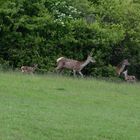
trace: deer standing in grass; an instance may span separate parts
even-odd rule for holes
[[[125,80],[125,81],[130,82],[136,82],[136,77],[133,75],[128,75],[128,70],[127,70],[123,72]]]
[[[124,59],[123,61],[119,63],[116,67],[116,72],[120,77],[120,75],[124,70],[126,66],[130,65],[130,64],[127,59]]]
[[[27,66],[22,66],[21,69],[22,73],[33,74],[35,70],[36,70],[38,65],[36,64],[34,64],[33,67]]]
[[[61,70],[65,68],[71,70],[73,70],[73,75],[76,76],[76,72],[78,72],[81,76],[82,78],[83,76],[83,75],[81,71],[86,65],[87,67],[87,64],[91,63],[89,62],[95,63],[96,62],[94,58],[92,57],[92,53],[90,53],[90,54],[85,61],[79,61],[71,59],[65,58],[66,57],[61,57],[57,59],[57,65],[56,70]]]

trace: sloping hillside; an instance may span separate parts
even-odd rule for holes
[[[118,84],[114,83],[108,83],[103,81],[99,81],[91,79],[76,79],[64,77],[50,76],[31,76],[12,73],[0,73],[1,80],[0,81],[0,139],[3,140],[140,140],[140,118],[139,120],[140,113],[140,88],[139,84],[128,84],[122,83]]]

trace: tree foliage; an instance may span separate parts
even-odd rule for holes
[[[140,78],[140,9],[140,5],[139,1],[127,0],[82,0],[45,0],[10,0],[12,1],[3,2],[0,7],[0,64],[10,66],[14,68],[20,67],[22,65],[31,65],[35,63],[39,63],[39,68],[43,70],[50,71],[54,70],[56,63],[56,59],[61,56],[65,56],[71,58],[81,60],[85,59],[89,52],[94,48],[94,56],[97,62],[95,65],[91,65],[83,71],[86,73],[95,76],[106,76],[106,77],[115,75],[115,67],[123,58],[128,58],[132,65],[129,68],[129,72],[134,74]]]

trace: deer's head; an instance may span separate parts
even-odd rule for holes
[[[124,59],[123,61],[123,65],[127,65],[126,66],[130,65],[130,62],[129,64],[128,59]]]
[[[90,55],[88,55],[87,59],[89,62],[96,63],[95,59],[93,58],[91,52]]]
[[[33,67],[36,68],[38,67],[38,64],[34,64]]]

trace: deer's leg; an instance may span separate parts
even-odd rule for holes
[[[64,69],[62,67],[60,70],[59,68],[59,73],[63,74]]]
[[[55,70],[58,75],[61,71],[61,69],[60,68],[56,68]]]
[[[60,69],[60,67],[58,65],[55,69],[56,71]]]
[[[24,73],[24,69],[22,68],[21,67],[21,72]]]
[[[73,74],[75,78],[76,76],[76,70],[73,70]]]
[[[56,71],[62,69],[63,67],[63,63],[59,62],[61,63],[58,63],[56,68],[55,69]]]
[[[63,68],[59,65],[55,68],[55,71],[58,73],[56,74],[61,73],[63,72]]]
[[[83,75],[81,71],[79,71],[79,73],[83,79]]]
[[[31,75],[34,75],[34,72],[30,72]]]
[[[58,65],[55,69],[55,70],[58,74],[61,70],[61,67],[59,66]]]

